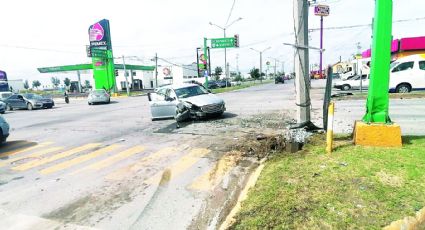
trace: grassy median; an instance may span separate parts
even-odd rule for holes
[[[335,141],[336,149],[332,155],[324,155],[324,136],[315,136],[311,142],[302,151],[295,154],[284,153],[276,155],[268,161],[255,187],[250,190],[248,198],[242,204],[242,209],[236,217],[236,222],[230,229],[379,229],[386,226],[392,222],[414,214],[425,206],[425,137],[416,137],[412,136],[403,138],[403,148],[399,149],[377,148],[353,146],[349,137],[340,137]]]
[[[267,84],[272,82],[274,81],[268,80],[263,80],[262,83],[258,81],[259,82],[244,82],[240,85],[237,85],[229,87],[223,88],[211,89],[212,92],[216,94],[217,93],[221,93],[233,91],[246,88],[263,84]]]

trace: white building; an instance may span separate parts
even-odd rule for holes
[[[128,74],[127,80],[131,90],[152,89],[162,85],[169,84],[177,84],[187,82],[191,82],[195,81],[203,84],[205,81],[205,77],[203,76],[198,77],[197,69],[197,65],[195,62],[194,64],[178,66],[175,65],[171,66],[158,66],[158,75],[156,79],[155,74],[155,70],[152,71],[148,70],[127,70]],[[120,69],[118,71],[118,76],[116,77],[116,81],[118,89],[123,91],[126,90],[126,80],[124,74],[124,70]]]

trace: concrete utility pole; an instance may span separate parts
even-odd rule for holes
[[[126,82],[126,86],[127,96],[130,96],[130,91],[128,81],[128,75],[126,70],[125,59],[124,55],[122,56],[123,62],[124,74]]]
[[[155,86],[157,89],[158,85],[158,56],[156,52],[155,57]]]
[[[262,56],[263,52],[267,51],[268,50],[272,48],[270,47],[267,48],[261,51],[251,48],[250,49],[260,54],[260,65],[259,69],[260,73],[260,81],[262,84]]]
[[[295,62],[295,70],[296,78],[295,82],[296,90],[297,120],[298,124],[310,122],[311,116],[310,106],[311,106],[309,87],[310,89],[310,82],[308,70],[309,64],[308,23],[308,4],[307,0],[297,0],[294,6],[295,8],[294,12],[295,24],[296,47]]]

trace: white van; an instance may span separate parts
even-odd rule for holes
[[[420,55],[414,55],[398,59],[391,64],[390,72],[390,76],[389,93],[408,93],[414,90],[425,90],[425,53]]]

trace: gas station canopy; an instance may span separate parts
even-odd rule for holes
[[[53,73],[57,72],[78,71],[89,70],[93,69],[93,64],[91,63],[89,64],[82,64],[70,65],[51,67],[47,67],[37,68],[37,70],[41,73]],[[125,64],[125,68],[128,70],[135,70],[150,71],[154,71],[155,67],[153,66],[132,65]],[[117,69],[124,69],[124,65],[122,64],[114,64],[116,70]]]

